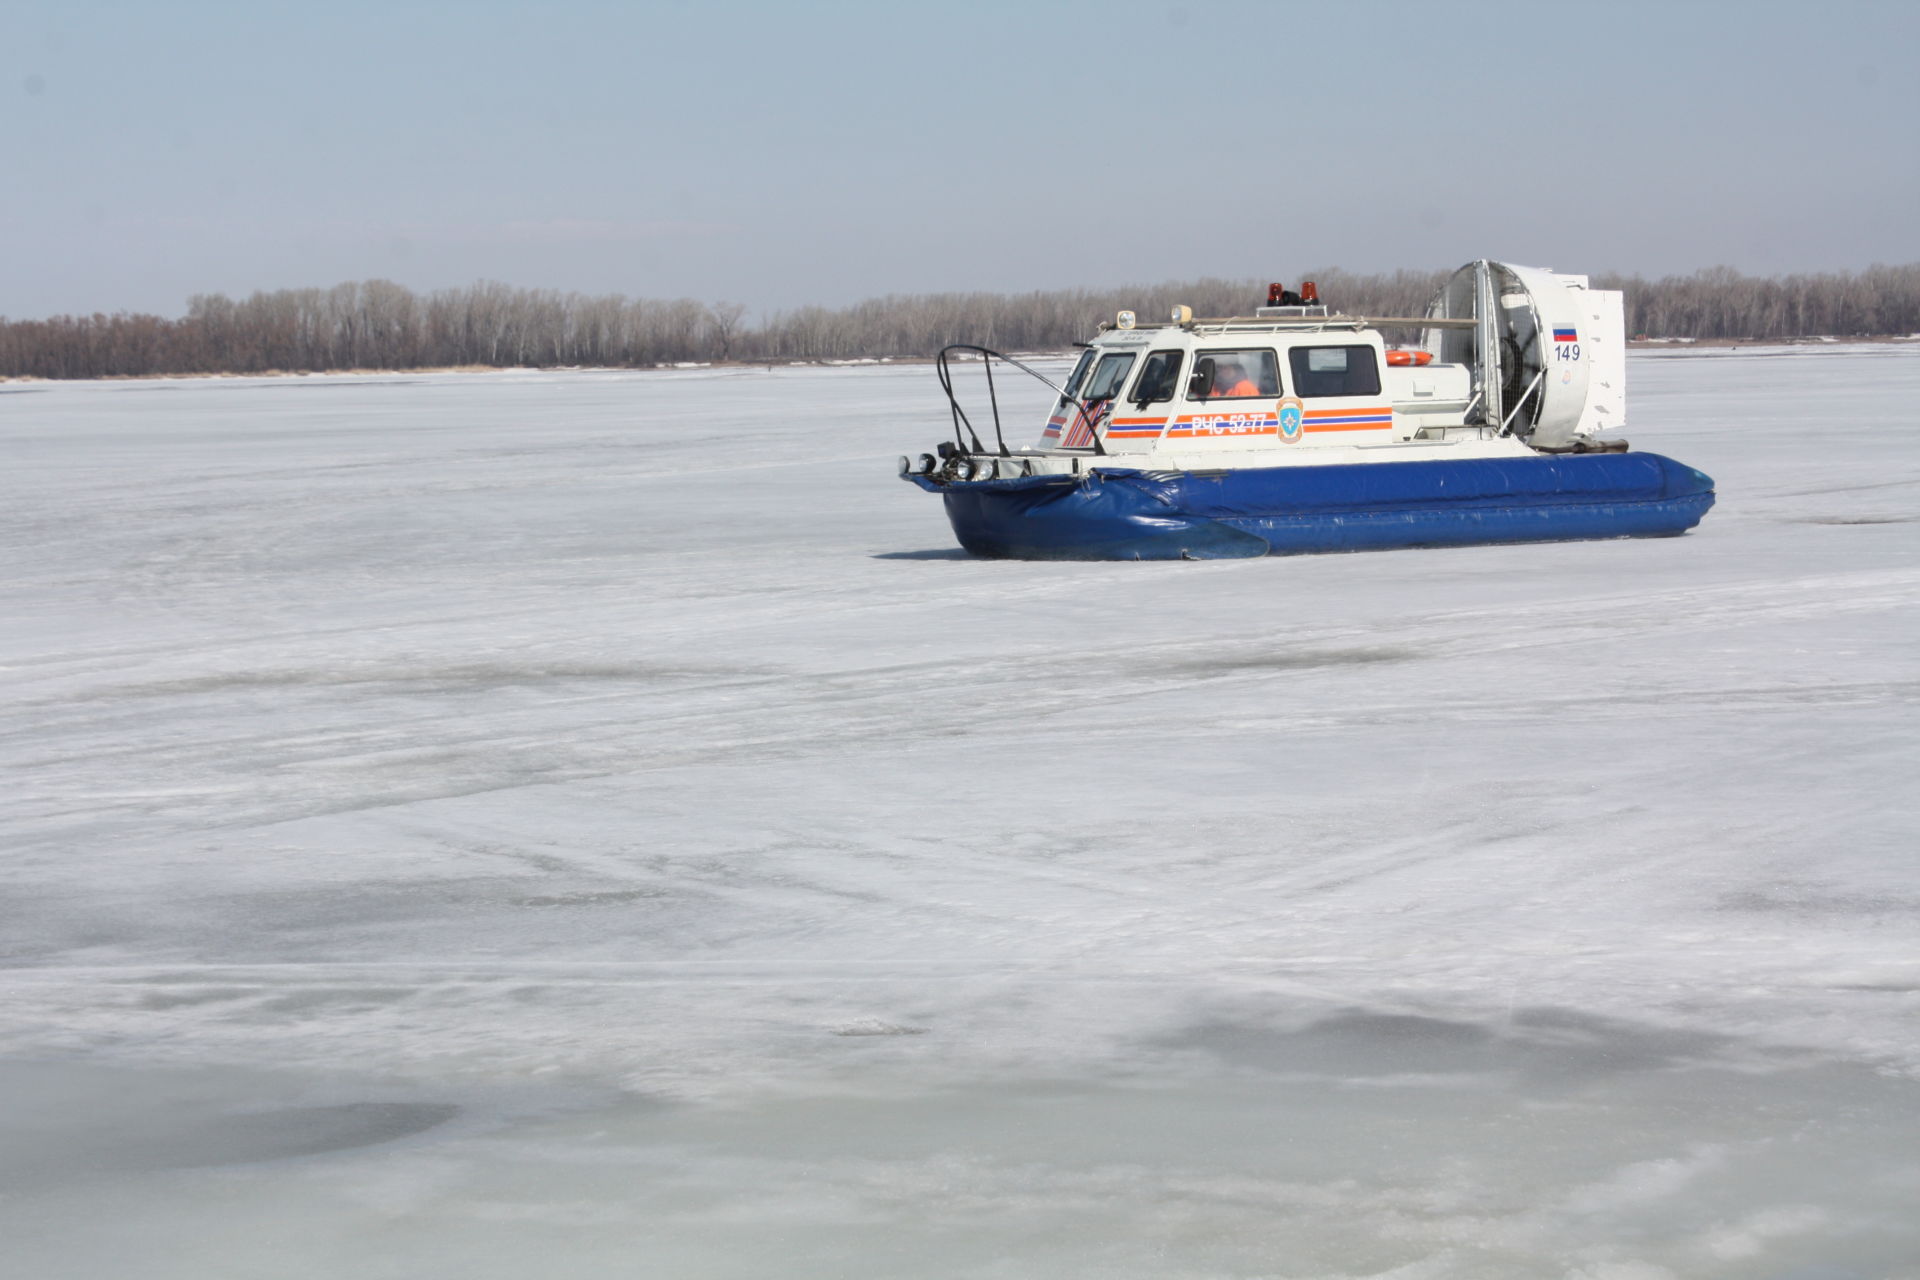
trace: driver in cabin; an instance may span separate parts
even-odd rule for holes
[[[1230,360],[1221,362],[1211,393],[1212,398],[1250,397],[1259,395],[1259,388],[1247,377],[1243,365]]]

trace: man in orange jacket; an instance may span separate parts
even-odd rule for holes
[[[1243,366],[1236,362],[1222,361],[1209,398],[1253,397],[1260,394],[1258,387],[1247,377]]]

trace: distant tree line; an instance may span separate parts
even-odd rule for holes
[[[1920,333],[1920,262],[1894,266],[1875,265],[1863,271],[1762,277],[1746,276],[1725,266],[1650,282],[1638,276],[1595,275],[1594,286],[1625,292],[1628,335],[1705,339],[1776,339],[1815,336],[1901,336]]]
[[[0,376],[79,377],[490,366],[643,366],[721,360],[778,361],[925,356],[952,342],[972,342],[1009,351],[1062,349],[1123,307],[1155,320],[1182,303],[1199,315],[1245,314],[1265,298],[1267,280],[1206,280],[1097,290],[891,295],[840,308],[808,307],[772,314],[749,326],[740,304],[650,300],[515,288],[492,282],[422,294],[384,280],[254,294],[240,301],[216,294],[194,296],[183,318],[125,313],[0,322]],[[1722,266],[1683,277],[1596,276],[1595,286],[1625,290],[1629,333],[1663,337],[1769,339],[1817,335],[1900,335],[1920,332],[1920,263],[1847,272],[1758,278]],[[1407,271],[1367,275],[1328,269],[1308,274],[1328,304],[1351,314],[1417,316],[1448,273]]]

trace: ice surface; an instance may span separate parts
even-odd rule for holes
[[[1920,880],[1914,869],[1920,555],[1920,351],[1853,346],[1634,356],[1631,439],[1715,475],[1720,505],[1687,538],[1188,564],[995,564],[957,554],[936,500],[892,478],[892,457],[930,447],[946,418],[929,369],[908,366],[0,385],[7,500],[0,510],[0,756],[9,778],[0,867],[0,1238],[23,1275],[264,1276],[1857,1276],[1920,1275]]]

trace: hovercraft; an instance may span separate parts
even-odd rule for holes
[[[935,365],[951,409],[954,439],[899,466],[902,477],[941,497],[960,544],[979,556],[1030,559],[1201,559],[1451,545],[1679,535],[1696,526],[1715,500],[1710,477],[1662,455],[1634,451],[1614,432],[1625,424],[1625,338],[1622,294],[1589,287],[1587,277],[1482,260],[1456,271],[1419,317],[1358,318],[1329,310],[1310,282],[1297,293],[1275,284],[1253,315],[1199,320],[1184,306],[1156,325],[1123,310],[1084,347],[1064,385],[1004,353],[964,343],[942,349]],[[1037,442],[1007,447],[992,376],[1000,364],[1045,381],[1058,397]],[[987,447],[953,389],[955,359],[984,361],[995,445]],[[1389,330],[1416,334],[1417,346],[1388,346]]]

